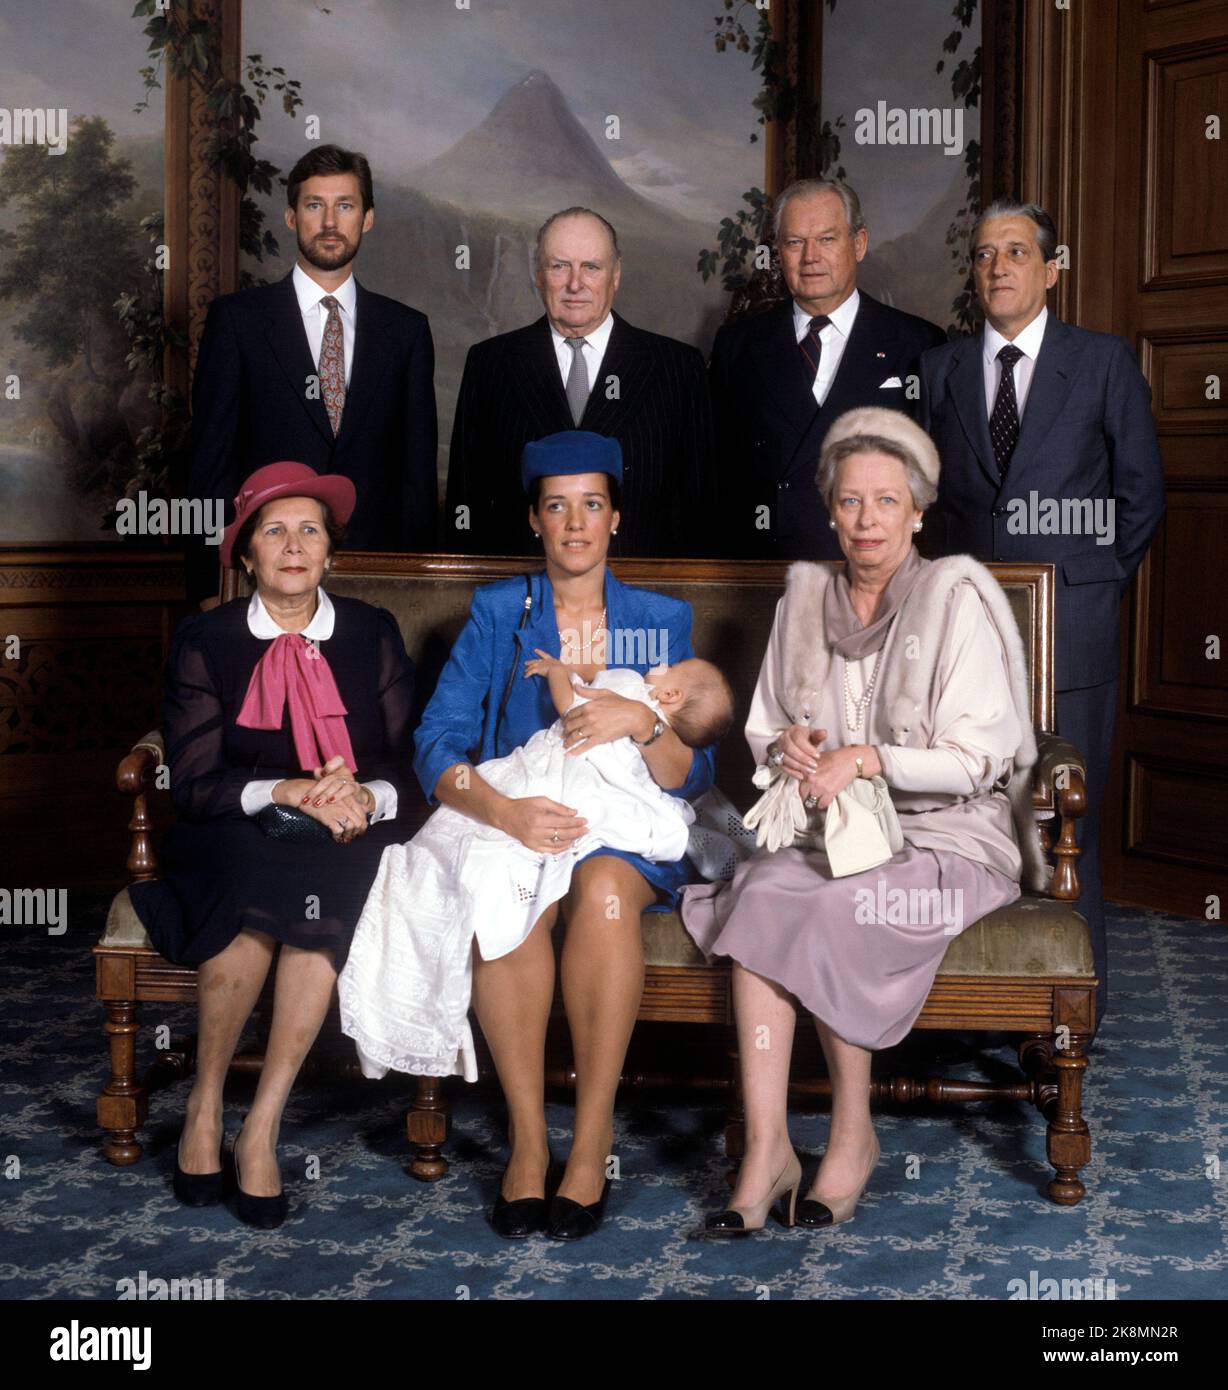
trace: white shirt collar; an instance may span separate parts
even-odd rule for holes
[[[327,593],[322,587],[317,587],[317,609],[310,622],[300,635],[309,640],[326,640],[334,634],[335,610]],[[264,604],[258,591],[254,591],[249,602],[247,617],[249,631],[257,638],[270,639],[285,635],[285,631],[275,621]]]
[[[587,344],[599,354],[603,356],[607,347],[614,321],[611,311],[597,328],[584,335]],[[550,328],[556,351],[560,350],[568,335],[561,333],[550,323]]]
[[[1040,350],[1047,318],[1047,306],[1042,306],[1041,310],[1033,320],[1011,340],[1007,339],[986,320],[983,335],[983,350],[986,363],[994,363],[1001,348],[1011,343],[1034,362],[1037,358]]]
[[[309,310],[316,309],[322,299],[331,293],[337,301],[341,311],[352,319],[355,315],[356,293],[356,282],[352,271],[338,288],[332,291],[325,290],[296,263],[291,274],[301,314],[306,314]]]
[[[830,324],[846,339],[851,332],[859,304],[859,292],[856,288],[829,316]],[[799,340],[809,328],[809,323],[812,316],[793,301],[795,333]]]

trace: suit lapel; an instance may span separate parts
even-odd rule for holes
[[[1077,348],[1073,348],[1065,325],[1050,312],[1035,363],[1020,427],[1020,433],[1007,475],[1027,466],[1061,412],[1070,391],[1074,376],[1074,358]]]
[[[997,490],[1001,484],[991,439],[985,403],[985,383],[982,365],[983,337],[980,332],[961,341],[949,377],[951,395],[965,435],[984,473]]]
[[[795,335],[792,299],[787,299],[783,304],[763,315],[753,337],[753,357],[765,390],[775,401],[779,409],[799,435],[804,436],[811,426],[818,411],[811,387],[807,382],[803,359]]]
[[[548,322],[544,315],[529,328],[516,348],[516,356],[520,359],[514,372],[516,387],[530,421],[540,437],[572,428],[573,424]]]
[[[377,387],[387,368],[390,358],[385,339],[385,323],[376,298],[356,282],[354,355],[337,442],[339,446],[348,440],[361,421],[368,416],[370,403],[374,400]]]
[[[889,317],[878,313],[878,303],[863,292],[849,337],[822,407],[814,414],[794,456],[795,461],[800,454],[811,468],[818,457],[823,439],[832,422],[848,409],[864,403],[867,393],[866,381],[874,380],[875,390],[886,375],[886,346],[896,339]]]
[[[267,332],[271,351],[287,378],[294,394],[301,402],[312,422],[329,444],[333,444],[333,433],[322,397],[317,391],[314,399],[308,397],[307,379],[317,373],[317,365],[312,360],[291,273],[271,288]]]
[[[597,378],[592,387],[579,428],[601,434],[612,434],[620,419],[625,419],[630,405],[646,385],[650,370],[650,355],[639,340],[635,330],[615,314],[614,322]],[[611,399],[606,386],[612,376],[617,379],[617,395]]]

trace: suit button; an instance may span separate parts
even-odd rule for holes
[[[1006,514],[1006,509],[1002,507],[995,507],[992,511],[992,517],[999,518]]]

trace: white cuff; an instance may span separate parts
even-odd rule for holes
[[[396,818],[398,806],[397,790],[389,781],[378,779],[361,784],[375,797],[375,807],[369,818],[371,824],[386,819]]]
[[[246,816],[253,816],[273,803],[273,790],[281,779],[254,780],[246,784],[241,795],[241,808]]]

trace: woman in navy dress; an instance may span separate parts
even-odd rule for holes
[[[609,538],[617,527],[622,455],[616,440],[574,429],[526,445],[522,467],[530,525],[543,546],[545,573],[488,584],[475,591],[468,622],[457,640],[415,736],[415,771],[432,805],[440,802],[499,828],[541,854],[580,838],[586,826],[573,810],[544,797],[508,798],[485,782],[472,764],[506,755],[558,719],[546,682],[525,677],[524,667],[538,648],[564,660],[590,681],[607,665],[646,671],[692,657],[690,604],[621,583],[606,570]],[[560,904],[547,908],[522,946],[489,962],[475,952],[472,1000],[508,1105],[511,1154],[491,1219],[498,1233],[513,1239],[540,1230],[564,1240],[596,1231],[604,1211],[616,1089],[641,998],[644,974],[640,913],[672,909],[688,876],[687,862],[659,863],[605,847],[578,861],[562,911],[568,927],[562,953],[562,984],[577,1077],[573,1141],[565,1172],[549,1207],[545,1198],[549,1156],[544,1108],[544,1048],[556,972],[551,933]],[[644,704],[605,690],[581,690],[589,701],[564,716],[567,748],[591,747],[629,735],[640,744],[647,769],[662,788],[688,801],[706,791],[713,782],[713,747],[692,750]]]
[[[384,847],[407,837],[396,812],[409,772],[413,668],[392,615],[358,600],[330,596],[321,588],[340,529],[355,505],[353,484],[339,476],[319,476],[304,464],[280,463],[258,470],[244,484],[222,546],[223,563],[244,569],[254,593],[185,620],[176,632],[166,674],[164,722],[172,799],[178,816],[163,845],[163,878],[131,887],[131,899],[155,947],[169,960],[198,968],[199,1026],[196,1075],[176,1158],[175,1193],[191,1206],[217,1201],[222,1194],[223,1084],[238,1041],[280,946],[269,1039],[256,1096],[232,1151],[238,1167],[238,1214],[251,1225],[277,1226],[287,1211],[275,1154],[280,1121],[291,1087],[324,1018]],[[295,808],[321,827],[310,840],[271,839],[255,817],[272,805]]]

